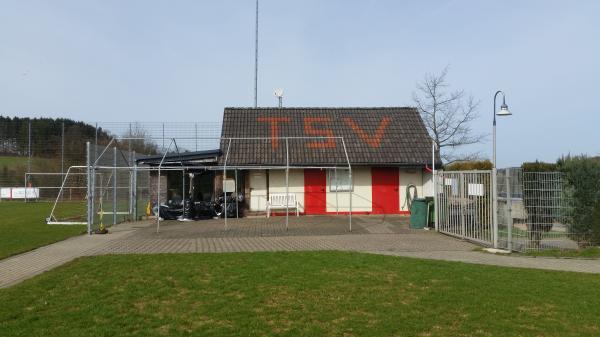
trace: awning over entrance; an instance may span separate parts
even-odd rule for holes
[[[179,153],[170,153],[165,156],[162,166],[176,166],[213,165],[219,162],[218,160],[222,153],[220,149],[211,150]],[[136,158],[136,163],[139,165],[143,165],[158,166],[163,159],[163,155],[151,155],[149,156],[144,156]]]

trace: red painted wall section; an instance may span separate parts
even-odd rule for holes
[[[399,191],[399,168],[372,167],[372,208],[373,214],[400,214],[399,204],[400,206]]]
[[[304,172],[304,199],[305,204],[304,206],[305,214],[326,214],[326,171],[318,169],[305,169]]]

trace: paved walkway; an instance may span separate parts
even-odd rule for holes
[[[78,236],[16,256],[0,260],[0,287],[7,287],[56,267],[81,256],[113,254],[196,253],[207,253],[257,251],[339,250],[368,252],[381,254],[514,267],[548,269],[592,273],[600,273],[600,260],[582,260],[502,256],[473,251],[474,245],[433,232],[402,230],[393,226],[404,226],[389,220],[371,225],[360,226],[360,221],[357,221],[357,234],[332,234],[330,229],[326,231],[328,235],[305,235],[304,231],[292,231],[292,235],[287,235],[284,227],[274,226],[261,236],[256,233],[253,225],[232,222],[229,231],[215,230],[197,223],[166,223],[157,235],[153,223],[139,224],[126,224],[115,227],[109,235]],[[213,236],[202,236],[197,234],[209,231]],[[181,235],[181,229],[187,235]]]
[[[109,235],[95,235],[91,236],[85,235],[74,237],[15,256],[0,260],[0,288],[7,287],[59,266],[76,258],[87,255],[104,246],[110,241],[117,240],[123,236],[128,234],[128,232],[124,231]]]

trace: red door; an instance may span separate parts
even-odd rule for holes
[[[305,203],[304,208],[305,214],[326,214],[326,171],[317,169],[304,169],[304,199]]]
[[[399,213],[399,172],[398,168],[384,168],[374,167],[372,170],[372,212],[375,214],[395,214]]]

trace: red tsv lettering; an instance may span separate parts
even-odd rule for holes
[[[344,122],[349,126],[350,126],[355,133],[372,148],[378,148],[383,138],[385,131],[391,120],[391,117],[383,117],[374,135],[370,136],[351,118],[345,117],[347,118],[343,118]]]
[[[288,117],[258,117],[257,120],[259,122],[265,122],[270,123],[271,131],[271,143],[272,149],[277,149],[279,140],[278,138],[279,136],[279,123],[285,122],[289,122],[291,119]]]
[[[307,147],[312,148],[332,148],[336,146],[334,135],[331,129],[320,129],[314,128],[313,123],[330,123],[330,117],[305,117],[304,120],[304,131],[306,135],[310,136],[329,137],[333,137],[307,143]]]

